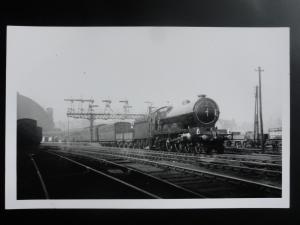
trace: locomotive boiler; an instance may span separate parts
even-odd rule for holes
[[[186,152],[193,152],[197,153],[202,152],[210,153],[214,150],[219,153],[223,153],[224,149],[223,143],[226,138],[226,134],[219,133],[215,125],[219,117],[220,112],[217,103],[210,98],[208,98],[204,95],[199,95],[197,101],[191,101],[187,100],[182,103],[182,105],[176,107],[170,106],[161,107],[149,115],[148,119],[144,121],[136,121],[134,128],[134,146],[142,147],[149,146],[149,148],[171,151]]]

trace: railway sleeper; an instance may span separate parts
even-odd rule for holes
[[[231,167],[231,170],[236,172],[240,171],[240,168],[236,167]]]
[[[225,181],[227,182],[228,179],[224,177],[221,177],[217,176],[216,175],[215,180],[222,181],[226,182]]]
[[[197,190],[202,192],[206,194],[214,193],[212,194],[215,196],[226,196],[227,193],[227,196],[229,191],[229,193],[233,193],[235,192],[235,188],[231,187],[221,186],[223,187],[217,186],[213,186],[215,187],[205,187],[201,188],[200,186],[200,190]]]
[[[283,174],[274,172],[268,171],[267,170],[266,175],[269,177],[276,178],[280,177],[280,178],[283,176],[281,175]]]
[[[202,177],[209,178],[210,179],[215,178],[215,175],[205,173],[201,173],[202,175]]]
[[[174,183],[177,182],[175,183],[180,182],[189,181],[193,180],[193,182],[195,182],[194,177],[175,177],[173,178],[164,178],[167,180],[173,183]]]
[[[188,189],[192,189],[191,188],[198,190],[197,189],[209,188],[213,188],[219,185],[213,182],[207,181],[200,182],[190,181],[184,181],[186,182],[176,183],[176,184],[184,187]]]

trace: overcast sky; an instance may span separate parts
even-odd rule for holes
[[[99,111],[103,110],[102,100],[108,98],[113,101],[112,108],[116,111],[120,111],[122,106],[118,101],[127,98],[132,106],[131,112],[140,113],[147,111],[145,101],[153,101],[155,106],[162,106],[168,101],[176,105],[186,99],[195,99],[198,94],[205,94],[216,101],[220,109],[220,119],[235,119],[241,122],[252,122],[254,117],[254,88],[258,81],[258,73],[254,70],[259,66],[263,67],[262,80],[263,114],[264,118],[274,118],[281,117],[282,97],[282,79],[289,79],[289,30],[285,28],[182,28],[150,27],[95,27],[91,28],[41,27],[9,27],[7,42],[7,76],[12,76],[16,78],[16,88],[21,94],[31,98],[44,107],[54,107],[54,120],[66,121],[66,110],[68,105],[63,99],[73,97],[94,98],[97,104],[101,105]]]

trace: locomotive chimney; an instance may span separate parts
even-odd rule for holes
[[[197,96],[200,98],[205,98],[207,96],[204,94],[202,94]]]

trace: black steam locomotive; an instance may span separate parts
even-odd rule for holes
[[[224,148],[223,143],[227,136],[226,134],[219,133],[215,126],[220,114],[219,108],[215,101],[203,95],[199,95],[197,100],[194,103],[188,100],[184,101],[180,107],[167,106],[161,108],[150,114],[147,120],[141,121],[136,121],[134,125],[134,135],[133,146],[143,147],[148,146],[154,149],[159,149],[169,151],[188,152],[192,152],[196,153],[203,152],[209,153],[213,150],[219,153],[224,153]]]
[[[198,99],[193,102],[186,100],[179,107],[169,106],[161,107],[148,115],[146,119],[136,120],[133,126],[127,122],[117,122],[113,124],[96,126],[94,130],[94,136],[96,141],[103,145],[108,146],[148,149],[152,149],[170,151],[199,153],[202,152],[209,153],[214,150],[219,153],[224,153],[224,141],[228,136],[217,129],[215,125],[219,117],[219,108],[216,102],[204,95],[200,95]],[[71,137],[73,140],[82,141],[90,141],[90,137],[88,129],[84,129],[82,134]]]

